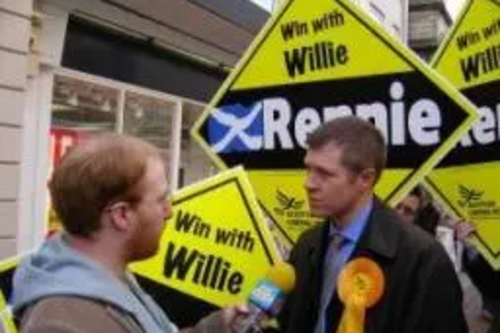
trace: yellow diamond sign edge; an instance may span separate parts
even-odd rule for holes
[[[4,294],[3,295],[3,290],[0,290],[0,323],[5,333],[14,333],[18,332],[13,320],[11,309],[9,307]],[[19,263],[22,258],[32,252],[30,251],[24,254],[13,256],[5,259],[0,262],[0,274],[1,274],[15,268]]]
[[[0,290],[0,322],[4,329],[0,331],[8,333],[16,333],[17,329],[14,323],[12,314],[10,308],[9,308],[4,296],[2,292]]]

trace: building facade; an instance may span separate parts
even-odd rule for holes
[[[423,59],[428,61],[437,49],[442,39],[451,25],[452,20],[446,8],[443,0],[410,0],[409,5],[409,36],[408,45]]]
[[[392,1],[390,0],[352,0],[355,2],[368,13],[390,33],[405,44],[407,43],[407,39],[409,26],[408,27],[409,0]]]
[[[0,228],[0,255],[4,257],[15,253],[18,233],[17,226],[20,219],[20,193],[22,166],[24,152],[23,145],[23,137],[25,130],[25,103],[27,92],[28,57],[32,10],[32,0],[1,0],[0,5],[0,135],[0,214],[2,221]]]

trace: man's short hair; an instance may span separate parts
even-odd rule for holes
[[[342,158],[341,162],[343,166],[355,173],[359,173],[372,167],[375,171],[377,181],[381,175],[386,163],[386,147],[384,138],[382,134],[372,123],[353,116],[346,116],[333,119],[325,123],[308,136],[307,143],[310,149],[320,148],[330,143],[342,149]]]
[[[102,212],[110,205],[119,201],[126,201],[134,204],[141,200],[142,192],[138,184],[144,175],[149,158],[161,159],[159,152],[154,146],[140,139],[116,134],[103,134],[90,139],[78,145],[67,153],[54,171],[49,186],[53,206],[65,230],[71,234],[84,237],[89,236],[100,229],[100,223]]]

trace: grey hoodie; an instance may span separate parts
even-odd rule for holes
[[[159,307],[138,285],[132,275],[128,275],[128,285],[120,281],[101,265],[90,260],[84,255],[69,247],[65,240],[63,234],[57,234],[48,239],[38,252],[25,259],[16,270],[13,282],[13,290],[11,302],[15,312],[30,306],[43,298],[50,296],[77,296],[104,302],[113,306],[134,318],[141,326],[144,331],[150,333],[172,333],[178,331]]]

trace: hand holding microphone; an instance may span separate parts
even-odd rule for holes
[[[233,329],[239,333],[250,333],[261,332],[261,322],[265,319],[277,316],[281,309],[285,295],[289,293],[295,286],[295,275],[294,268],[289,264],[284,262],[280,262],[270,268],[265,278],[259,282],[249,295],[249,314],[234,322]]]

